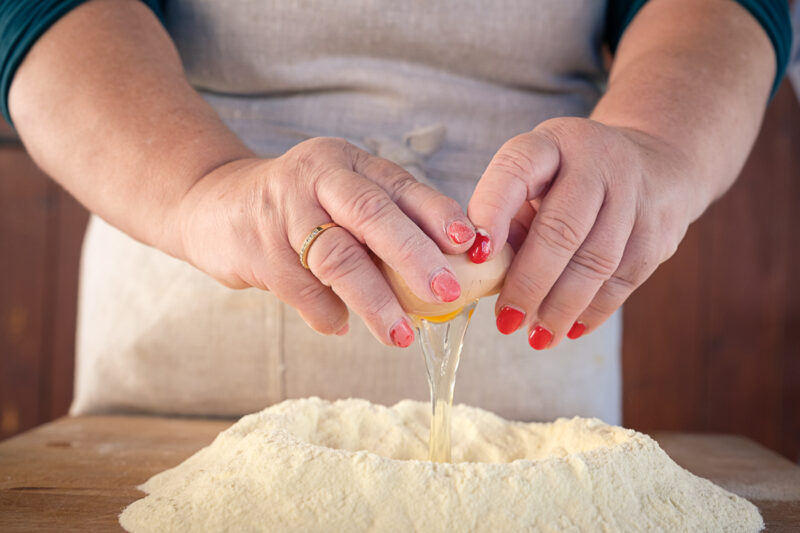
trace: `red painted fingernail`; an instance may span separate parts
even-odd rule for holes
[[[431,282],[431,289],[443,302],[451,302],[457,300],[461,294],[461,288],[459,283],[453,274],[445,270],[441,270],[438,274],[434,276]]]
[[[488,257],[491,251],[491,243],[489,239],[489,235],[484,230],[478,229],[476,233],[475,241],[468,251],[468,255],[473,263],[483,263]]]
[[[503,334],[507,335],[512,333],[518,329],[522,322],[525,316],[524,312],[510,306],[503,306],[498,314],[496,321],[497,329]]]
[[[391,339],[396,346],[404,348],[410,346],[414,339],[414,334],[412,329],[407,320],[404,318],[399,321],[391,328],[390,333]]]
[[[529,345],[536,350],[541,350],[547,347],[552,339],[552,333],[541,326],[536,326],[529,336]]]
[[[567,332],[567,337],[571,339],[577,339],[583,334],[586,329],[586,325],[581,322],[576,321],[572,326],[568,333]]]
[[[459,221],[454,221],[448,226],[447,233],[452,241],[457,244],[462,244],[470,240],[474,237],[475,233],[473,229],[463,222]]]
[[[349,324],[345,324],[345,326],[335,333],[338,336],[342,336],[346,334],[349,330]]]

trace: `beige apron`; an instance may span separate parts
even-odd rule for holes
[[[279,155],[301,140],[320,135],[343,137],[364,148],[396,160],[464,205],[492,155],[505,140],[552,116],[587,115],[599,95],[605,79],[599,52],[606,3],[593,0],[480,1],[356,0],[351,2],[168,0],[166,23],[181,53],[189,79],[237,134],[260,154]],[[348,336],[324,338],[307,327],[293,310],[264,291],[230,291],[187,265],[136,242],[95,218],[87,231],[82,264],[74,413],[122,410],[231,416],[253,411],[286,398],[316,395],[326,398],[361,397],[389,405],[402,398],[427,398],[424,365],[417,345],[405,350],[381,346],[354,315]],[[574,415],[597,416],[611,423],[620,422],[620,313],[592,335],[541,353],[529,348],[523,331],[504,337],[494,329],[493,300],[481,301],[468,333],[457,380],[456,401],[480,406],[517,419],[543,419]],[[435,125],[447,133],[431,155],[408,150],[408,132]]]

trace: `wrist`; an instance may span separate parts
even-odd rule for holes
[[[214,223],[209,217],[217,217],[225,207],[219,202],[224,201],[226,188],[234,187],[240,184],[240,178],[252,167],[266,160],[253,157],[237,157],[232,159],[222,160],[192,181],[182,194],[171,203],[167,213],[164,234],[165,240],[163,250],[177,258],[193,264],[193,251],[197,248],[195,244],[197,231],[204,232],[212,228]]]

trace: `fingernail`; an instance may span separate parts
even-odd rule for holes
[[[541,350],[547,347],[552,339],[552,333],[538,324],[532,331],[529,337],[529,343],[532,348],[536,350]]]
[[[567,337],[573,340],[579,338],[583,334],[586,329],[586,325],[581,322],[576,321],[572,326],[568,333],[567,332]]]
[[[346,334],[349,330],[349,323],[348,323],[338,331],[336,333],[337,336],[342,336]]]
[[[461,294],[461,287],[454,275],[446,270],[443,270],[434,276],[431,282],[431,289],[443,302],[451,302],[457,300]]]
[[[472,239],[475,235],[475,231],[462,221],[454,221],[448,226],[447,233],[452,241],[457,244],[462,244]]]
[[[488,257],[491,251],[491,244],[488,233],[481,229],[477,229],[476,234],[475,241],[468,251],[468,255],[473,263],[483,263]]]
[[[407,320],[404,318],[399,321],[391,328],[390,333],[391,339],[396,346],[404,348],[410,346],[414,339],[414,334],[412,329]]]
[[[503,334],[507,335],[512,333],[518,329],[525,317],[525,312],[510,306],[503,306],[498,314],[496,321],[497,329]]]

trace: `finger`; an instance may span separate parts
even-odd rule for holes
[[[595,330],[623,305],[632,292],[648,279],[662,261],[650,259],[652,257],[659,257],[659,250],[653,249],[659,245],[641,236],[649,233],[635,228],[627,244],[620,264],[610,279],[606,281],[586,308],[576,320],[577,326],[570,333],[570,338],[576,338]],[[671,251],[662,255],[665,259],[672,255]]]
[[[461,289],[450,265],[437,245],[409,218],[399,208],[381,188],[371,181],[356,173],[345,169],[340,169],[329,174],[323,179],[318,180],[316,188],[318,201],[336,223],[347,229],[358,241],[362,242],[380,258],[399,273],[414,293],[423,300],[431,302],[450,302],[459,298]]]
[[[384,277],[370,258],[365,248],[345,228],[335,227],[326,231],[317,238],[311,246],[307,258],[311,271],[323,285],[330,286],[337,295],[357,314],[362,317],[365,323],[379,341],[387,345],[406,347],[413,343],[414,335],[410,322]]]
[[[470,250],[470,258],[476,262],[482,262],[492,257],[507,239],[511,220],[525,203],[541,195],[546,189],[558,171],[560,159],[558,147],[550,137],[535,130],[515,137],[506,142],[495,155],[478,183],[469,203],[467,211],[469,218],[482,235],[478,237]]]
[[[346,305],[332,290],[321,283],[312,273],[301,266],[297,253],[285,243],[281,246],[275,246],[270,249],[270,260],[263,277],[269,280],[268,284],[271,290],[279,299],[297,310],[304,321],[317,332],[328,335],[342,331],[348,325],[348,311]]]
[[[529,232],[510,268],[498,301],[498,328],[503,332],[501,316],[505,306],[525,316],[515,325],[530,324],[538,335],[534,348],[546,347],[552,338],[552,332],[541,325],[535,323],[540,306],[592,229],[604,200],[605,193],[602,181],[595,179],[586,179],[590,174],[581,168],[575,168],[565,165],[542,202],[539,211],[533,219]]]
[[[521,207],[512,219],[509,226],[509,233],[506,241],[511,245],[515,252],[518,252],[524,242],[536,213],[531,202],[524,202]]]
[[[379,185],[407,216],[419,226],[445,253],[454,254],[466,252],[475,237],[475,230],[461,207],[455,200],[416,180],[411,174],[393,162],[359,151],[355,160],[354,170]]]
[[[602,208],[593,227],[586,239],[573,256],[537,311],[536,324],[553,334],[549,347],[555,347],[567,333],[578,331],[572,329],[578,317],[587,307],[603,285],[613,276],[619,265],[634,224],[634,210],[621,205],[615,205],[615,201],[609,201]]]

